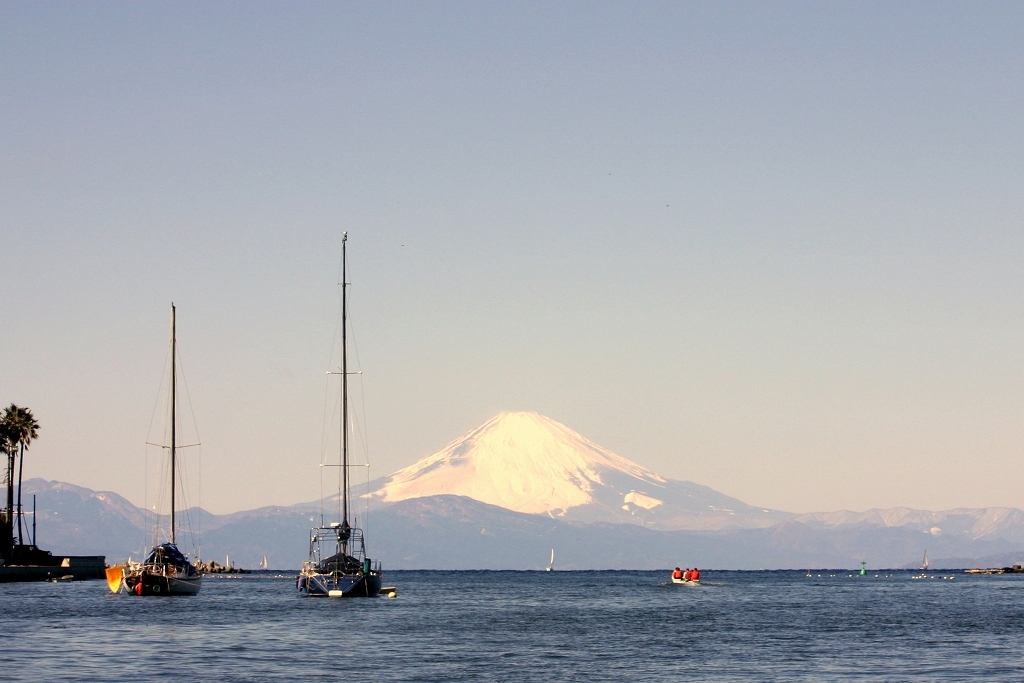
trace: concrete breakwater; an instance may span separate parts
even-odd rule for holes
[[[66,579],[70,578],[76,580],[99,579],[104,578],[105,556],[54,556],[40,559],[35,557],[35,562],[17,565],[0,563],[0,583],[13,582],[45,581],[56,579]]]

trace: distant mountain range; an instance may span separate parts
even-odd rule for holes
[[[856,567],[863,560],[873,567],[916,567],[927,548],[933,568],[1012,564],[1024,559],[1024,511],[1005,508],[960,509],[938,512],[905,509],[797,514],[757,508],[695,483],[668,479],[596,445],[565,426],[535,413],[502,413],[429,457],[372,484],[368,498],[355,507],[368,510],[368,554],[395,569],[542,569],[555,548],[557,569],[702,567],[728,569]],[[60,482],[32,479],[25,481],[25,495],[37,495],[39,544],[57,554],[107,554],[109,562],[140,556],[152,543],[153,517],[114,492],[99,492]],[[264,555],[272,568],[296,569],[307,555],[309,526],[323,511],[336,509],[335,499],[284,507],[272,506],[220,516],[196,509],[187,511],[205,560],[230,556],[235,565],[255,567]]]

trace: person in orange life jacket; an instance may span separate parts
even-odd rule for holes
[[[682,570],[678,567],[676,567],[674,571],[672,573],[672,578],[675,579],[681,579],[683,578],[683,574]]]
[[[698,581],[700,576],[699,570],[695,567],[690,574],[690,580],[694,581]]]

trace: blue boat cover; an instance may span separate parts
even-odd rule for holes
[[[145,562],[145,564],[167,564],[181,568],[191,568],[191,564],[174,544],[166,543],[159,546],[155,547]]]

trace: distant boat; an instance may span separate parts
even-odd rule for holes
[[[553,548],[551,550],[551,556],[549,564],[547,568],[546,567],[546,571],[550,572],[554,570],[554,562],[555,552]]]
[[[382,582],[382,574],[379,561],[375,566],[370,558],[366,556],[363,529],[349,524],[349,440],[347,338],[347,257],[346,253],[347,233],[343,233],[342,260],[341,369],[341,462],[337,465],[342,469],[339,479],[340,521],[325,525],[321,516],[320,526],[312,528],[310,535],[309,556],[298,575],[296,585],[301,594],[310,597],[373,597],[380,594]]]
[[[265,570],[268,569],[268,564],[266,556],[264,555],[261,562],[259,566],[261,570]]]
[[[670,577],[673,584],[682,585],[695,586],[700,585],[700,576],[699,571],[696,567],[691,570],[688,568],[684,571],[677,567],[671,573]]]
[[[922,571],[927,571],[929,566],[929,558],[925,549],[923,560],[921,565],[919,569]]]
[[[176,457],[177,443],[176,336],[175,327],[176,323],[175,306],[171,305],[171,340],[170,419],[169,423],[170,437],[169,453],[170,491],[170,527],[167,542],[153,547],[148,557],[142,563],[129,561],[124,565],[107,568],[108,585],[112,591],[118,592],[123,583],[129,592],[139,596],[194,595],[199,593],[203,575],[176,546],[176,482],[177,468]]]

